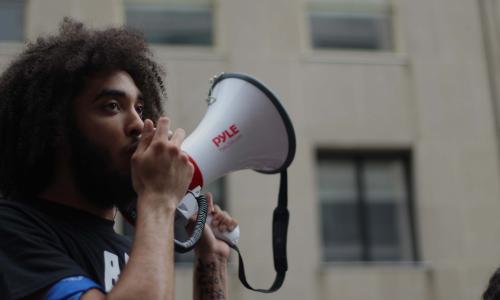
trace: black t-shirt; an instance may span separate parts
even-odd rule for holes
[[[119,275],[128,259],[128,254],[131,244],[131,240],[114,232],[113,228],[114,222],[70,207],[35,198],[27,200],[0,200],[0,295],[8,294],[13,299],[18,299],[50,286],[65,277],[84,275],[101,285],[106,292],[110,290],[118,279]]]

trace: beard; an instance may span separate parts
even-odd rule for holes
[[[69,136],[70,151],[71,155],[70,159],[70,163],[75,179],[76,185],[80,192],[90,204],[94,205],[101,208],[111,208],[124,206],[137,198],[137,195],[133,187],[130,170],[124,174],[113,167],[112,162],[111,155],[107,152],[101,149],[87,139],[78,129],[74,128]]]

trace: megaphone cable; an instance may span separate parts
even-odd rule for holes
[[[196,200],[198,205],[197,218],[194,227],[193,232],[189,238],[184,241],[180,241],[174,238],[174,243],[175,251],[180,253],[184,253],[192,250],[200,238],[203,232],[208,212],[208,206],[206,198],[203,194],[196,196],[191,192],[187,193],[191,193]],[[137,218],[137,203],[135,200],[124,206],[119,208],[121,212],[124,217],[130,224],[134,226]]]
[[[192,250],[200,238],[203,232],[206,221],[208,210],[208,206],[207,201],[205,195],[201,194],[195,198],[198,204],[198,210],[197,217],[193,231],[189,239],[185,241],[181,241],[174,239],[175,252],[184,253]]]

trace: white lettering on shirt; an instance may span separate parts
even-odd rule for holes
[[[111,291],[111,290],[118,280],[118,278],[120,274],[120,269],[119,265],[118,256],[114,254],[107,251],[104,251],[104,256],[105,278],[105,291],[107,292]]]

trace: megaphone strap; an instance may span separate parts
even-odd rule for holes
[[[268,289],[258,289],[254,288],[248,283],[246,278],[244,264],[240,251],[237,246],[229,243],[227,244],[238,253],[239,261],[239,266],[238,270],[239,278],[242,284],[247,288],[253,291],[264,293],[271,293],[276,291],[281,287],[283,282],[284,282],[286,271],[277,271],[276,276],[274,282],[270,288]]]
[[[238,253],[239,261],[238,274],[239,272],[239,278],[243,285],[247,288],[254,291],[264,293],[271,293],[277,291],[282,285],[284,281],[287,269],[288,269],[286,248],[287,240],[287,232],[289,220],[289,212],[287,208],[287,171],[285,170],[280,173],[280,189],[278,199],[278,205],[275,209],[273,215],[273,252],[274,264],[276,272],[276,277],[271,287],[267,289],[258,289],[251,287],[246,278],[244,264],[239,248],[235,245],[228,243],[228,245]]]

